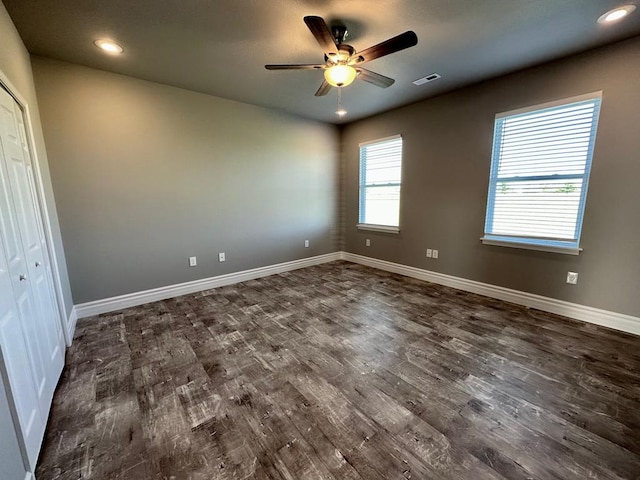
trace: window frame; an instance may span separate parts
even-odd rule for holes
[[[402,193],[404,153],[404,139],[401,133],[360,143],[358,150],[359,157],[358,168],[358,183],[359,187],[358,198],[358,221],[356,225],[357,229],[377,232],[398,234],[400,231],[400,226],[402,199]],[[366,176],[363,171],[362,151],[363,147],[377,144],[387,142],[396,139],[400,139],[400,181],[377,185],[366,186]],[[366,194],[367,188],[378,187],[392,187],[396,185],[399,189],[398,208],[398,225],[390,225],[363,223],[364,214],[366,207]]]
[[[577,255],[582,251],[580,244],[589,182],[595,147],[600,112],[602,100],[602,90],[579,96],[571,97],[497,114],[495,117],[488,193],[484,227],[484,235],[480,238],[483,244]],[[504,119],[554,108],[572,105],[594,101],[595,105],[584,170],[582,174],[554,174],[519,176],[514,176],[506,178],[498,178],[499,161],[502,144],[502,134],[501,130]],[[493,223],[497,186],[500,181],[517,182],[553,180],[569,180],[582,179],[582,185],[576,218],[575,240],[556,239],[528,236],[488,233],[489,228]]]

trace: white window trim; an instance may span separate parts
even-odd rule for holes
[[[485,233],[480,239],[483,244],[488,245],[539,251],[572,255],[578,255],[584,250],[579,246],[563,246],[561,241],[556,244],[544,244],[544,241],[536,242],[535,238],[527,239],[521,242],[517,241],[517,237],[509,237],[506,235],[493,235]],[[506,117],[545,109],[563,105],[596,99],[602,99],[603,94],[602,90],[585,94],[521,108],[499,113],[495,115],[495,120]],[[588,183],[591,172],[587,172],[586,179],[585,190],[588,189]],[[492,151],[491,162],[491,168],[493,168],[494,153]],[[582,230],[582,223],[579,229]],[[495,133],[493,141],[495,142]]]
[[[400,231],[399,227],[393,226],[382,225],[368,224],[364,224],[358,223],[356,226],[358,230],[363,230],[379,232],[386,233],[391,233],[398,234]]]
[[[356,223],[356,229],[361,230],[372,231],[377,232],[398,234],[400,231],[400,224],[402,204],[402,200],[400,197],[399,210],[399,217],[398,226],[361,223]],[[401,162],[404,163],[404,140],[401,134],[396,134],[389,136],[375,139],[359,143],[358,147],[359,151],[364,146],[375,144],[399,138],[402,139],[402,153]],[[360,190],[361,186],[359,177],[358,182],[359,197],[358,202],[358,219],[360,219],[360,212],[361,204]],[[402,192],[403,180],[401,179],[399,185]],[[401,166],[401,177],[403,174],[404,170]],[[360,171],[361,166],[359,161],[358,167]]]
[[[552,245],[547,245],[501,240],[485,237],[481,237],[480,240],[486,245],[499,246],[522,249],[555,253],[574,255],[580,255],[578,254],[584,250],[582,248],[554,246]]]
[[[369,145],[380,143],[398,138],[402,138],[402,134],[396,134],[385,137],[379,138],[359,143],[359,148]]]
[[[597,91],[572,97],[564,98],[540,104],[499,113],[494,116],[496,120],[505,117],[550,108],[567,104],[574,103],[600,98],[603,96],[603,91]]]

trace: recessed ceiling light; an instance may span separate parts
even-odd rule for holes
[[[598,23],[603,23],[605,24],[614,22],[619,20],[627,16],[631,13],[636,9],[636,5],[628,5],[619,7],[609,11],[604,14],[598,19]]]
[[[114,42],[106,40],[96,40],[94,43],[96,47],[97,47],[108,53],[113,54],[119,54],[123,52],[123,48],[121,46]]]

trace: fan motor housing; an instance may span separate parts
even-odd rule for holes
[[[335,25],[331,27],[331,32],[337,45],[340,45],[348,35],[347,28],[346,26],[342,25]]]
[[[330,62],[332,64],[346,63],[351,56],[355,54],[355,48],[350,45],[346,44],[340,44],[336,46],[338,50],[338,55],[332,54],[330,59],[326,54],[324,57],[326,62]]]

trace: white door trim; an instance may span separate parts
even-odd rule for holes
[[[32,166],[34,173],[34,181],[36,189],[37,207],[42,221],[49,262],[53,278],[54,288],[58,313],[59,321],[63,331],[66,344],[70,347],[73,337],[73,330],[69,329],[67,312],[64,303],[64,297],[62,287],[62,283],[59,272],[59,263],[54,246],[51,222],[43,184],[42,176],[38,152],[34,140],[34,135],[29,105],[19,91],[10,81],[0,68],[0,87],[4,87],[14,98],[23,110],[28,145],[31,155]]]

